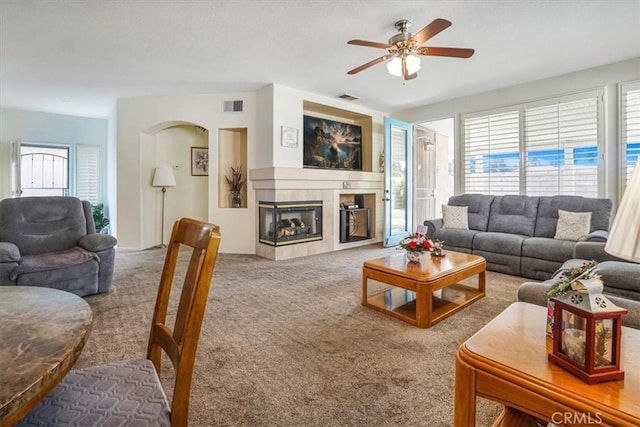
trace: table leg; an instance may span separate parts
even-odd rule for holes
[[[475,369],[466,363],[461,359],[458,353],[456,357],[455,397],[454,404],[454,427],[466,427],[475,426],[476,401],[475,380]]]
[[[416,326],[422,328],[427,328],[432,326],[432,294],[428,287],[418,284],[416,291],[415,310],[416,322]]]
[[[485,294],[486,282],[486,271],[483,271],[479,273],[478,278],[478,283],[479,291]]]
[[[367,305],[367,282],[368,278],[366,269],[363,269],[362,280],[362,300],[361,304],[365,306]]]

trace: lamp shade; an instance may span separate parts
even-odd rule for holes
[[[168,166],[159,166],[155,168],[153,181],[151,186],[158,187],[171,187],[176,185],[175,178],[173,174],[172,168]]]
[[[640,161],[638,161],[626,188],[614,219],[605,248],[605,251],[617,257],[634,262],[640,262]]]
[[[386,66],[389,73],[390,74],[398,77],[402,76],[402,59],[398,56],[394,56],[391,60],[387,62]]]

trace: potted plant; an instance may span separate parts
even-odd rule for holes
[[[99,233],[105,233],[105,234],[109,232],[109,226],[110,222],[108,218],[104,215],[104,206],[102,202],[97,204],[92,204],[92,215],[94,220],[96,231]]]
[[[235,167],[231,166],[230,169],[225,177],[226,182],[229,188],[231,200],[231,208],[238,208],[242,207],[242,190],[247,181],[243,178],[242,167],[243,166],[239,165]]]

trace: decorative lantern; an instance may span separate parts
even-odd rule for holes
[[[621,316],[628,311],[616,306],[602,294],[603,285],[600,279],[596,278],[578,280],[572,283],[572,290],[552,300],[554,304],[554,319],[553,350],[548,355],[549,360],[574,374],[589,384],[612,380],[620,380],[624,378],[624,373],[620,368],[621,342]]]

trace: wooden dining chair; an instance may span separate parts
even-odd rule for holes
[[[219,227],[187,218],[182,218],[174,224],[159,285],[149,338],[146,359],[114,362],[106,365],[84,369],[72,370],[53,391],[17,424],[21,426],[91,425],[96,426],[187,426],[191,384],[197,346],[220,241]],[[167,324],[167,318],[178,257],[181,246],[193,248],[178,301],[170,307],[177,305],[173,327]],[[170,405],[160,381],[162,350],[171,361],[175,372],[175,381]]]

